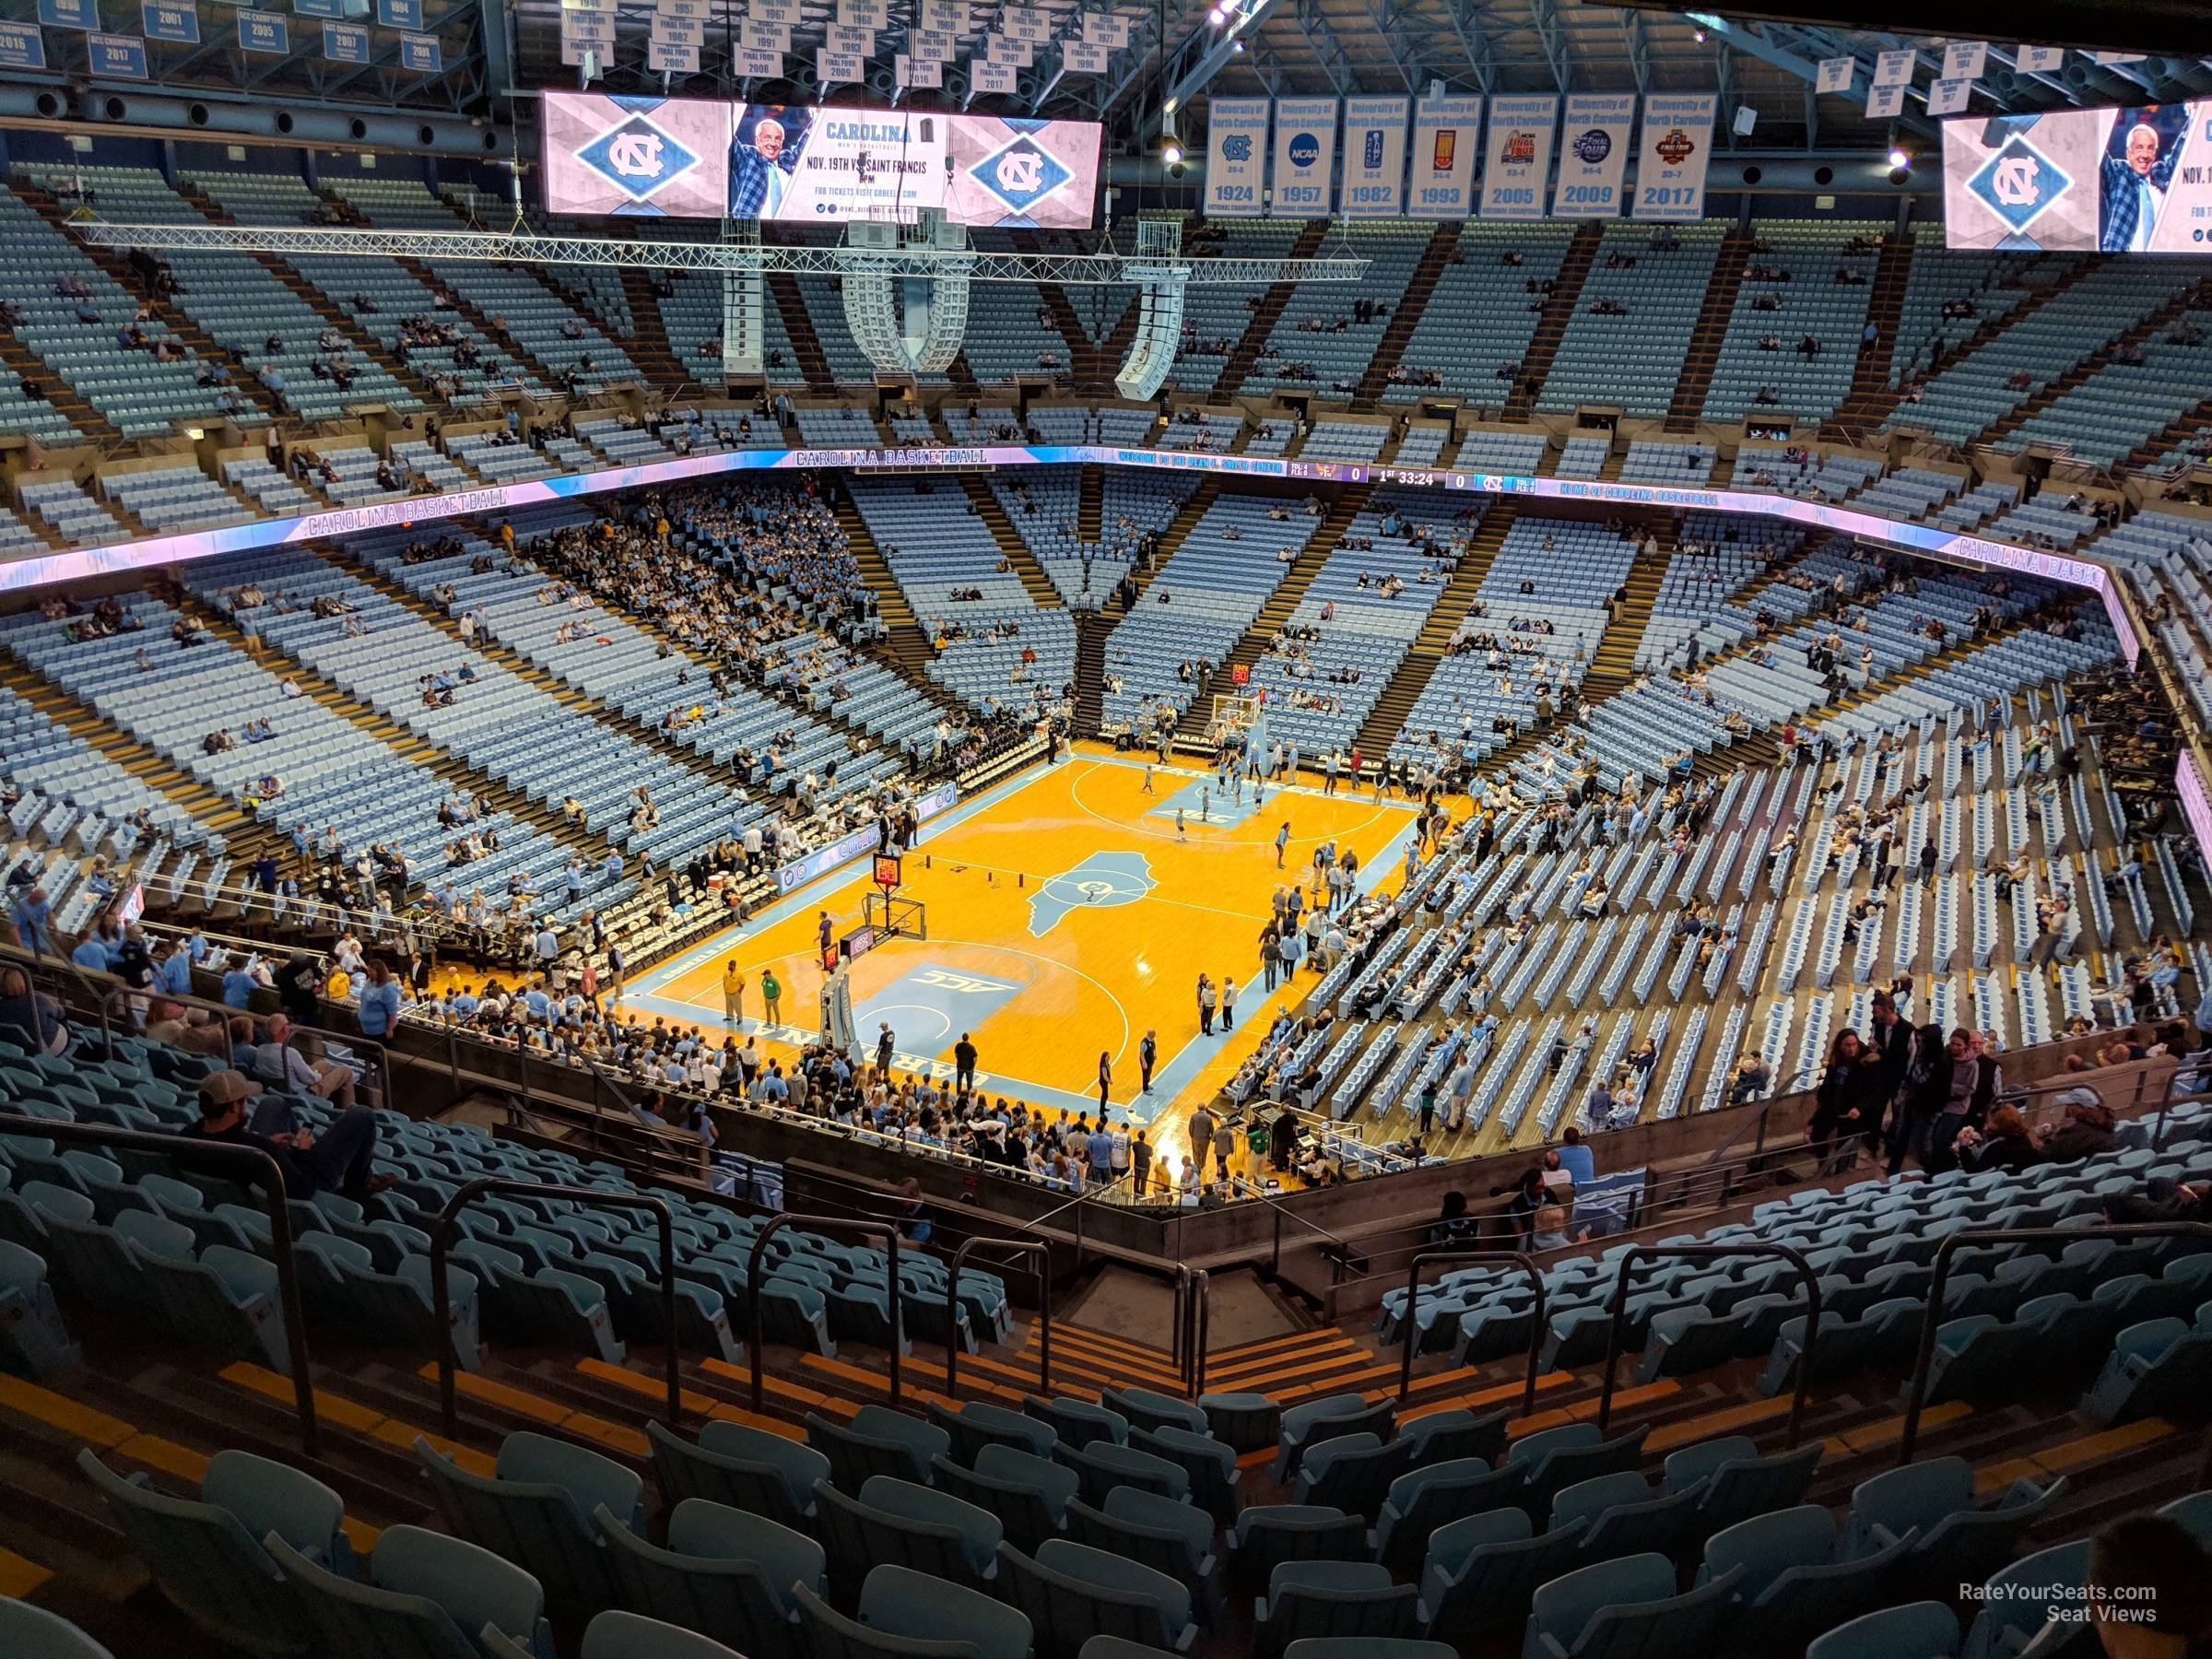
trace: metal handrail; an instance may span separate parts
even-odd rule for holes
[[[1186,1393],[1194,1401],[1205,1394],[1206,1375],[1207,1346],[1210,1335],[1210,1277],[1205,1269],[1190,1270],[1190,1292],[1185,1306],[1190,1329],[1186,1350],[1188,1363]]]
[[[2212,1239],[2212,1223],[2178,1222],[2111,1224],[2087,1228],[2043,1227],[1965,1229],[1944,1237],[1933,1260],[1931,1282],[1924,1306],[1913,1370],[1909,1382],[1898,1458],[1900,1467],[1911,1461],[1916,1442],[1942,1311],[1942,1300],[1953,1256],[1959,1246],[1997,1242],[2064,1241],[2070,1243],[2093,1239],[2179,1238]]]
[[[1785,1260],[1796,1268],[1806,1288],[1806,1335],[1797,1363],[1787,1443],[1794,1448],[1798,1444],[1818,1329],[1821,1300],[1818,1276],[1804,1254],[1791,1246],[1770,1242],[1680,1245],[1642,1245],[1631,1247],[1621,1258],[1608,1320],[1607,1350],[1596,1421],[1601,1435],[1608,1426],[1630,1283],[1636,1263],[1666,1256],[1696,1261],[1749,1256]]]
[[[477,1199],[488,1194],[506,1193],[573,1202],[588,1207],[641,1209],[653,1214],[658,1225],[665,1347],[666,1418],[672,1429],[680,1423],[681,1405],[677,1283],[672,1212],[666,1200],[651,1194],[615,1193],[603,1188],[542,1182],[509,1177],[478,1177],[461,1185],[441,1213],[430,1235],[430,1273],[434,1316],[440,1334],[438,1360],[442,1431],[449,1440],[457,1435],[455,1366],[447,1257],[459,1216]]]
[[[114,1058],[114,1028],[111,1018],[119,1009],[127,1015],[129,1003],[133,998],[171,1003],[212,1013],[227,1018],[238,1017],[255,1018],[251,1011],[193,994],[179,994],[161,989],[137,990],[120,985],[105,994],[99,1009],[107,1059]],[[290,1025],[294,1034],[320,1038],[327,1047],[334,1045],[345,1051],[365,1050],[373,1062],[369,1070],[387,1090],[392,1081],[387,1045],[382,1040],[357,1033],[343,1033],[326,1027],[294,1021]]]
[[[1545,1315],[1547,1293],[1541,1271],[1533,1255],[1525,1252],[1501,1253],[1482,1250],[1476,1244],[1460,1247],[1430,1249],[1417,1253],[1408,1267],[1406,1308],[1403,1314],[1403,1347],[1398,1400],[1402,1407],[1409,1398],[1417,1335],[1416,1313],[1421,1268],[1432,1261],[1477,1259],[1484,1263],[1511,1261],[1526,1274],[1535,1298],[1531,1312],[1531,1333],[1524,1389],[1523,1415],[1533,1413],[1536,1397],[1541,1346],[1547,1326]]]
[[[1051,1276],[1050,1247],[1044,1241],[969,1237],[956,1250],[949,1268],[947,1294],[946,1395],[957,1403],[957,1378],[959,1350],[958,1336],[958,1298],[959,1272],[970,1254],[980,1249],[999,1250],[1037,1259],[1034,1273],[1038,1288],[1039,1394],[1045,1398],[1051,1398]]]
[[[171,1134],[13,1115],[0,1115],[0,1134],[159,1154],[190,1164],[229,1163],[252,1171],[253,1179],[243,1184],[262,1186],[268,1216],[303,1456],[319,1459],[319,1434],[305,1325],[293,1249],[293,1234],[282,1168],[271,1152],[256,1146]]]
[[[756,1240],[748,1256],[747,1282],[751,1409],[760,1412],[764,1400],[763,1320],[761,1299],[761,1262],[770,1240],[787,1227],[801,1226],[820,1230],[841,1230],[887,1241],[887,1284],[892,1324],[888,1385],[889,1402],[895,1406],[900,1400],[900,1347],[904,1334],[898,1277],[900,1252],[899,1232],[895,1223],[806,1214],[783,1214],[771,1220]]]

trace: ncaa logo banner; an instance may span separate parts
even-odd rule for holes
[[[1717,98],[1712,94],[1648,94],[1644,100],[1638,179],[1631,218],[1643,220],[1688,221],[1701,218]]]
[[[1333,98],[1278,99],[1275,104],[1275,154],[1270,216],[1308,218],[1329,215],[1334,207],[1335,145],[1339,100]]]
[[[1408,190],[1408,216],[1416,218],[1463,219],[1471,216],[1483,102],[1481,96],[1458,96],[1424,100],[1416,105]]]
[[[1571,95],[1567,99],[1557,179],[1552,194],[1552,215],[1568,218],[1594,218],[1622,216],[1622,190],[1637,102],[1634,93]]]
[[[1479,217],[1491,219],[1533,219],[1544,217],[1553,133],[1559,103],[1557,96],[1492,96],[1489,103],[1488,137]]]
[[[1258,217],[1262,211],[1262,191],[1270,104],[1268,99],[1209,99],[1206,172],[1204,212],[1208,217]]]
[[[1405,174],[1410,99],[1400,97],[1350,97],[1345,102],[1345,156],[1341,198],[1341,211],[1346,218],[1401,217],[1405,209]]]

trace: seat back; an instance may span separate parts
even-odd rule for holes
[[[442,1517],[453,1533],[559,1587],[562,1600],[593,1601],[602,1605],[613,1599],[613,1583],[605,1550],[589,1520],[567,1488],[550,1480],[528,1481],[482,1477],[465,1469],[418,1436],[415,1449],[435,1493]]]
[[[786,1616],[794,1583],[809,1583],[820,1589],[819,1546],[793,1535],[787,1535],[812,1548],[818,1565],[810,1580],[794,1574],[785,1579],[776,1566],[752,1556],[700,1548],[704,1540],[691,1540],[688,1548],[654,1547],[625,1526],[612,1524],[611,1514],[605,1522],[608,1564],[621,1606],[710,1636],[744,1654],[781,1659],[794,1652],[795,1630]],[[725,1510],[724,1514],[767,1528],[776,1524]],[[686,1500],[677,1512],[691,1504],[720,1510],[699,1500]]]

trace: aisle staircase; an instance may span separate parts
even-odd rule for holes
[[[778,271],[766,274],[765,286],[768,300],[778,309],[798,369],[808,391],[818,394],[833,394],[836,384],[819,338],[794,276],[787,272]]]
[[[1138,603],[1158,571],[1165,567],[1190,532],[1218,498],[1220,488],[1219,478],[1209,476],[1187,500],[1160,535],[1149,571],[1140,565],[1132,568],[1129,576]],[[1128,607],[1120,605],[1118,594],[1110,597],[1104,611],[1109,618],[1117,619],[1127,614]]]
[[[1343,539],[1354,519],[1366,503],[1372,486],[1363,482],[1346,486],[1327,512],[1320,527],[1287,570],[1257,616],[1222,664],[1224,670],[1256,665],[1277,632],[1288,623],[1320,570]]]
[[[2093,349],[1971,439],[1969,443],[2002,447],[2002,441],[2113,362],[2123,349],[2141,347],[2189,310],[2203,303],[2206,285],[2201,282],[2178,294],[2112,338]]]
[[[1742,229],[1732,229],[1723,240],[1675,387],[1665,423],[1666,431],[1687,433],[1695,431],[1718,361],[1721,347],[1729,329],[1754,239]]]
[[[989,528],[1001,553],[1022,583],[1033,605],[1040,608],[1062,608],[1065,603],[1006,514],[999,500],[980,474],[963,471],[959,478],[980,519]]]
[[[1215,405],[1231,402],[1251,372],[1290,298],[1295,285],[1279,281],[1267,288],[1231,354],[1226,360],[1209,397]],[[1327,218],[1310,220],[1284,257],[1294,260],[1316,257],[1331,226]],[[1124,321],[1134,337],[1135,305]]]
[[[1577,228],[1554,280],[1554,288],[1522,360],[1519,373],[1503,406],[1507,420],[1525,422],[1532,418],[1535,405],[1575,310],[1602,238],[1601,229],[1595,221],[1586,221]]]
[[[1511,498],[1492,499],[1472,542],[1414,642],[1387,682],[1354,741],[1362,755],[1382,756],[1403,727],[1421,692],[1442,659],[1455,629],[1465,615],[1517,515],[1518,502]]]
[[[1421,255],[1402,295],[1394,302],[1383,334],[1352,396],[1351,406],[1356,411],[1373,410],[1389,382],[1389,375],[1399,364],[1435,286],[1457,250],[1459,225],[1453,221],[1440,222]]]
[[[1913,256],[1914,241],[1910,236],[1890,235],[1882,240],[1872,280],[1867,319],[1878,331],[1873,342],[1861,341],[1848,395],[1821,432],[1832,441],[1853,441],[1855,434],[1869,429],[1876,401],[1886,394]]]
[[[620,342],[634,364],[644,372],[651,383],[678,389],[692,380],[688,368],[676,354],[666,332],[664,315],[653,287],[653,272],[641,266],[624,265],[618,269],[633,322],[630,335]]]

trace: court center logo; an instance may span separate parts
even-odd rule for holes
[[[1095,853],[1066,872],[1046,879],[1030,900],[1030,935],[1043,937],[1066,916],[1081,910],[1132,905],[1147,896],[1158,884],[1150,874],[1147,856],[1137,852]]]
[[[1037,204],[1054,194],[1073,177],[1072,171],[1025,133],[971,168],[971,174],[992,194],[1018,214],[1026,214]]]
[[[2045,155],[2018,135],[2014,133],[1967,182],[1969,190],[2015,233],[2021,232],[2051,206],[2071,187],[2072,179]]]
[[[633,114],[579,151],[577,158],[627,194],[633,201],[643,202],[698,165],[699,157],[641,114]]]

